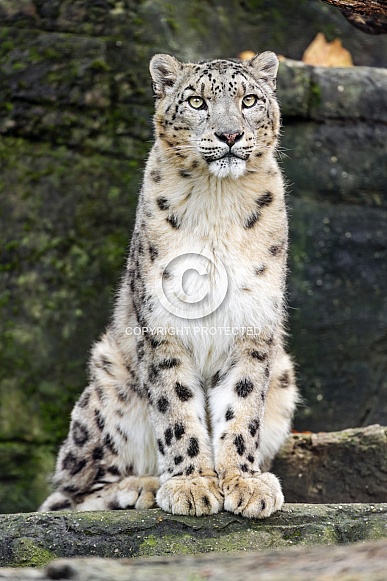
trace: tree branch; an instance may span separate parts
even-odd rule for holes
[[[324,2],[340,9],[350,10],[349,11],[366,15],[379,14],[383,15],[387,15],[387,0],[321,0]]]
[[[387,0],[321,0],[324,2],[335,7],[339,8],[345,18],[354,26],[364,32],[370,34],[380,34],[387,33]]]

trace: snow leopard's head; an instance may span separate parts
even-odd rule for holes
[[[275,95],[275,88],[278,60],[273,52],[264,52],[247,61],[217,60],[195,64],[181,63],[174,57],[162,54],[155,55],[150,62],[150,69],[156,101],[155,123],[156,137],[161,140],[165,152],[174,159],[179,167],[204,167],[219,178],[238,178],[247,171],[253,171],[259,165],[259,158],[275,148],[279,132],[280,122],[279,108]]]

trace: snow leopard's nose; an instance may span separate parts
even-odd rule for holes
[[[226,143],[227,143],[230,148],[239,140],[240,140],[244,133],[242,132],[237,131],[235,132],[215,132],[216,137],[220,140]]]

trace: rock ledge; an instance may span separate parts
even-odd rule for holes
[[[125,558],[206,553],[213,552],[252,551],[297,546],[329,545],[387,538],[387,503],[381,504],[350,504],[332,505],[286,504],[282,511],[265,520],[247,519],[226,513],[200,518],[176,516],[167,514],[160,510],[96,512],[77,513],[71,512],[19,514],[0,516],[0,566],[14,567],[43,566],[56,558],[65,557],[88,557]]]

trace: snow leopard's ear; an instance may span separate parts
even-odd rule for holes
[[[266,51],[257,55],[245,64],[250,69],[253,76],[259,79],[265,80],[274,91],[276,87],[276,79],[279,63],[278,59],[275,53],[270,51]]]
[[[182,67],[182,65],[175,57],[165,54],[157,54],[150,60],[150,71],[153,82],[153,90],[156,98],[161,98],[168,92],[168,88],[172,87],[176,80],[178,74]]]

